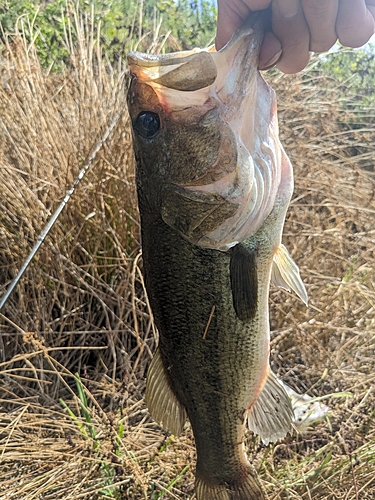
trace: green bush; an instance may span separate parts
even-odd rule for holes
[[[207,0],[196,1],[184,0],[177,2],[170,0],[141,0],[137,2],[130,0],[115,0],[86,2],[81,4],[68,0],[54,0],[45,2],[41,0],[8,0],[0,8],[0,22],[2,26],[1,40],[4,44],[5,37],[21,31],[26,37],[28,43],[34,43],[41,61],[45,67],[52,66],[56,69],[60,69],[62,65],[69,65],[69,47],[77,41],[77,33],[75,29],[74,17],[82,17],[100,46],[103,54],[111,63],[124,60],[128,52],[133,49],[156,52],[187,49],[197,46],[205,46],[213,41],[216,23],[216,8]]]

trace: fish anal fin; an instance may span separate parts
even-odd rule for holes
[[[266,496],[258,478],[255,469],[249,464],[241,473],[238,478],[232,481],[230,480],[220,483],[213,481],[209,481],[202,476],[197,468],[195,486],[197,500],[266,500]]]
[[[155,354],[150,365],[147,376],[145,398],[148,409],[151,415],[162,427],[167,429],[173,434],[177,436],[182,432],[187,416],[185,408],[180,404],[172,390],[169,383],[162,360],[159,349],[158,349]]]
[[[281,287],[289,291],[292,289],[307,306],[308,302],[308,297],[306,289],[302,281],[298,267],[283,244],[280,244],[274,255],[273,262],[271,280],[274,285]]]
[[[238,244],[231,250],[230,271],[231,287],[232,291],[233,305],[237,315],[240,320],[246,322],[251,320],[255,316],[257,308],[258,290],[257,267],[257,251],[246,249],[242,244]]]
[[[289,396],[279,382],[273,372],[269,368],[267,378],[261,392],[255,402],[249,409],[247,413],[247,419],[248,427],[256,434],[260,436],[264,444],[268,445],[270,442],[274,442],[285,437],[287,433],[291,431],[294,414]]]

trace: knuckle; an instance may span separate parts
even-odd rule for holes
[[[317,21],[326,20],[327,14],[331,13],[332,9],[332,2],[324,0],[305,0],[303,3],[303,9],[306,16],[308,16],[311,21]]]

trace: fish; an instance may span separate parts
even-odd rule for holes
[[[247,427],[268,444],[284,437],[292,430],[293,411],[290,398],[269,367],[270,339],[268,298],[270,283],[295,291],[307,304],[307,294],[297,266],[281,241],[283,226],[293,190],[293,169],[279,139],[275,93],[258,72],[258,60],[263,34],[263,20],[252,15],[220,51],[211,48],[156,55],[133,52],[127,55],[131,80],[127,97],[133,138],[145,284],[155,323],[159,332],[159,345],[148,370],[145,398],[150,414],[162,426],[177,436],[182,432],[187,418],[191,424],[197,452],[195,487],[197,500],[261,500],[267,497],[254,468],[246,456],[244,441]]]

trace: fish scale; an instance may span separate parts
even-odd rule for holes
[[[148,270],[145,275],[147,289],[154,290],[149,298],[155,319],[160,331],[160,351],[169,375],[172,390],[186,409],[194,432],[199,460],[210,475],[215,471],[226,480],[243,460],[242,442],[244,431],[244,415],[247,399],[240,396],[251,382],[248,376],[248,368],[254,361],[254,346],[249,329],[244,327],[228,303],[230,290],[229,257],[225,254],[212,250],[202,250],[179,238],[164,223],[153,221],[152,226],[162,241],[157,251],[152,244],[148,247],[148,236],[143,235],[143,251]],[[208,319],[213,306],[215,311],[206,336],[203,338]],[[249,354],[238,363],[238,357],[242,351]],[[167,252],[172,244],[175,252]],[[235,335],[238,328],[243,335]],[[183,267],[184,281],[180,280]],[[163,296],[163,302],[157,299]]]
[[[219,251],[201,248],[188,242],[169,227],[152,211],[144,209],[140,198],[143,256],[145,263],[145,280],[153,313],[160,332],[160,353],[168,375],[171,389],[186,410],[194,432],[198,457],[197,474],[209,478],[214,484],[233,483],[240,470],[251,471],[244,452],[242,443],[245,431],[245,416],[254,389],[263,373],[254,372],[253,367],[262,364],[264,352],[268,350],[267,317],[268,285],[273,253],[273,241],[267,241],[264,228],[247,243],[258,248],[257,262],[261,271],[259,277],[258,304],[254,318],[246,323],[239,319],[233,308],[230,278],[230,255]],[[215,311],[205,333],[213,306]],[[260,486],[257,482],[258,495],[262,495]],[[263,339],[259,339],[259,332],[264,332]]]
[[[254,20],[250,20],[220,53],[195,51],[159,57],[136,53],[128,55],[132,79],[128,96],[129,110],[132,121],[145,282],[160,341],[148,372],[145,399],[150,412],[159,423],[177,435],[182,432],[186,418],[190,420],[197,448],[196,490],[197,500],[261,500],[266,498],[256,472],[248,460],[243,446],[246,424],[267,443],[282,438],[290,431],[293,414],[290,399],[269,368],[269,330],[268,297],[271,276],[277,285],[294,289],[306,302],[307,296],[296,266],[281,242],[282,230],[293,187],[292,168],[279,142],[274,93],[260,76],[256,68],[262,34],[261,26],[254,27]],[[204,63],[209,69],[206,80],[197,70]]]

